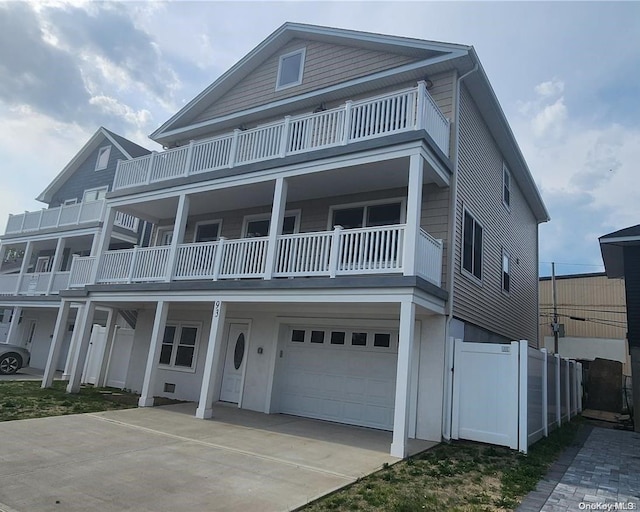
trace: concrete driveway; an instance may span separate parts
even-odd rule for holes
[[[0,423],[0,511],[12,512],[63,511],[177,511],[279,511],[292,509],[343,486],[395,459],[388,454],[391,433],[281,415],[265,415],[222,405],[214,409],[215,420],[194,419],[195,404],[181,404],[169,406],[17,421]],[[416,452],[435,443],[422,443],[413,447]]]

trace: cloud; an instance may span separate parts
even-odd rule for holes
[[[89,103],[98,107],[105,113],[109,115],[113,115],[120,118],[125,119],[128,123],[139,127],[143,127],[149,124],[151,116],[150,111],[143,109],[139,110],[135,110],[129,106],[120,102],[115,98],[103,95],[95,96],[90,99]]]
[[[564,82],[557,79],[553,79],[548,81],[541,83],[534,87],[534,91],[541,97],[554,97],[559,95],[563,93],[564,89]]]
[[[567,109],[562,98],[558,98],[553,104],[544,106],[531,120],[531,124],[534,135],[539,138],[559,138],[564,132],[564,124],[567,118]]]

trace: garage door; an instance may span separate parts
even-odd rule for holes
[[[289,329],[284,345],[280,385],[280,410],[284,413],[388,430],[392,430],[397,354],[397,333],[381,330],[356,329],[352,330],[309,327],[305,328],[295,326]]]

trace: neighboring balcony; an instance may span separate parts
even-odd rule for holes
[[[178,148],[125,161],[119,161],[114,182],[114,190],[124,189],[236,166],[254,162],[264,161],[335,146],[345,145],[398,133],[425,129],[443,154],[449,156],[450,129],[449,122],[427,91],[423,81],[416,87],[360,101],[348,101],[341,107],[317,113],[286,117],[281,121],[243,131],[239,130],[213,138],[196,141]]]
[[[10,214],[5,231],[5,235],[31,234],[42,230],[58,228],[69,228],[102,221],[105,209],[105,200],[101,199],[51,208],[14,215]],[[133,232],[137,231],[138,219],[132,216],[118,212],[115,221],[115,225]]]
[[[69,283],[70,271],[62,272],[43,272],[39,273],[13,274],[0,275],[0,295],[4,296],[13,295],[22,295],[31,296],[57,294],[62,290],[68,289]]]
[[[95,283],[102,284],[152,282],[179,280],[211,280],[279,277],[283,278],[320,276],[329,277],[378,274],[405,274],[406,225],[391,225],[376,227],[345,230],[338,226],[332,231],[277,236],[272,271],[268,271],[268,237],[228,240],[223,238],[213,242],[181,244],[174,249],[170,246],[163,246],[107,251],[100,257],[75,257],[71,266],[70,289]],[[415,274],[438,286],[441,284],[442,261],[442,243],[420,228],[416,245],[416,259]]]

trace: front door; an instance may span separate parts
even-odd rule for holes
[[[220,400],[233,403],[239,403],[241,394],[244,369],[246,357],[248,341],[248,324],[238,324],[232,323],[229,328],[221,389]]]

